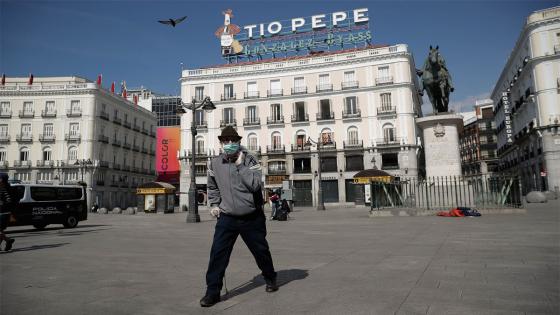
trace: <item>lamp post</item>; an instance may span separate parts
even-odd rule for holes
[[[318,176],[318,187],[317,206],[317,210],[325,210],[322,188],[321,177],[321,148],[320,150],[321,142],[321,138],[319,137],[317,142],[313,140],[309,137],[305,145],[307,147],[311,147],[313,143],[317,146],[318,164],[317,174]]]
[[[198,205],[196,195],[196,181],[195,174],[196,170],[195,165],[196,150],[195,143],[196,139],[195,138],[197,134],[195,116],[197,109],[202,109],[209,112],[216,108],[209,97],[205,97],[201,102],[197,104],[196,99],[193,98],[191,103],[189,104],[181,102],[177,107],[176,114],[181,115],[185,114],[187,109],[192,110],[192,119],[191,126],[192,144],[191,167],[191,179],[188,193],[189,199],[189,203],[188,212],[186,220],[187,223],[193,223],[200,222],[200,217],[198,213]]]
[[[81,182],[84,182],[84,170],[88,170],[86,169],[94,164],[93,163],[91,160],[92,159],[84,159],[80,160],[76,160],[76,163],[75,161],[74,165],[79,167],[81,172]]]

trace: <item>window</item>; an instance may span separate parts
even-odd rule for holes
[[[247,114],[246,116],[249,122],[256,122],[257,120],[257,107],[255,106],[248,106],[247,109]]]
[[[282,93],[281,83],[279,79],[275,79],[270,81],[270,95],[281,95]]]
[[[278,121],[282,120],[282,109],[281,104],[272,104],[271,107],[271,117],[273,121]]]
[[[198,101],[202,101],[204,98],[204,87],[202,86],[197,86],[199,87],[195,87],[195,100]]]
[[[345,97],[345,108],[346,114],[357,114],[357,97],[355,96]]]
[[[80,113],[81,111],[80,101],[78,100],[72,100],[71,103],[70,107],[70,111],[73,113]],[[102,104],[102,112],[105,112],[106,106],[105,104]]]
[[[251,151],[258,151],[258,139],[256,135],[254,134],[250,134],[247,139],[247,141],[248,149]]]
[[[76,136],[80,134],[80,127],[79,123],[70,123],[69,128],[69,134],[72,136]]]
[[[204,154],[205,152],[205,142],[203,138],[200,138],[196,140],[196,154]]]
[[[229,99],[233,98],[234,92],[233,88],[233,84],[225,84],[224,87],[224,99]]]
[[[294,78],[294,87],[298,88],[299,87],[305,87],[305,84],[304,77],[298,77]]]
[[[337,172],[337,158],[335,157],[322,157],[321,162],[321,171],[324,172]]]
[[[0,113],[5,114],[9,114],[10,112],[10,102],[1,102],[0,105]]]
[[[47,101],[45,107],[46,114],[47,113],[54,113],[55,111],[55,102],[53,101]]]
[[[0,127],[0,137],[6,137],[8,134],[9,133],[8,124],[1,124]]]
[[[281,136],[279,132],[274,132],[271,136],[271,141],[273,150],[274,149],[281,149],[282,147],[282,143]]]
[[[355,156],[346,156],[346,171],[359,171],[364,169],[363,156],[359,155]]]
[[[330,78],[329,74],[323,74],[319,75],[319,85],[321,86],[328,85],[330,82]]]
[[[294,168],[294,173],[311,173],[311,159],[309,158],[296,158],[295,157],[293,166]]]
[[[392,109],[391,94],[392,93],[381,93],[380,95],[381,105],[381,109],[386,111]]]
[[[304,131],[298,131],[297,133],[295,142],[297,147],[302,149],[304,148],[307,141],[307,139],[306,135]]]
[[[200,126],[205,125],[204,120],[204,111],[202,110],[197,110],[195,113],[195,120],[196,126]]]
[[[387,124],[383,126],[383,128],[384,142],[387,143],[394,142],[396,141],[395,132],[395,131],[392,125],[391,124]]]
[[[355,72],[353,71],[346,71],[348,72],[344,72],[344,82],[348,83],[356,81],[355,80]]]
[[[21,132],[22,136],[31,136],[31,124],[22,124],[21,127]]]
[[[322,99],[324,100],[320,100],[320,115],[321,119],[327,119],[331,118],[331,111],[330,100],[328,99]]]
[[[399,168],[398,159],[398,153],[385,153],[383,154],[382,155],[382,169],[397,169]]]
[[[306,119],[306,115],[305,102],[296,102],[294,105],[295,120],[298,121],[305,121]]]
[[[223,119],[226,124],[233,124],[234,122],[235,115],[234,112],[234,108],[224,108],[223,111]]]
[[[285,161],[271,161],[269,162],[268,163],[268,173],[270,174],[281,173],[285,173],[286,171],[286,165]]]
[[[56,189],[57,188],[51,187],[30,187],[31,197],[33,200],[38,201],[52,201],[57,200]]]
[[[68,160],[77,160],[78,158],[78,152],[77,147],[73,146],[68,149]]]
[[[0,148],[0,161],[7,161],[7,152],[5,148]]]
[[[379,67],[378,68],[378,77],[381,79],[388,78],[389,76],[389,66],[381,66]]]
[[[52,151],[50,147],[45,147],[43,150],[43,161],[50,161],[52,158]]]
[[[353,145],[355,145],[359,143],[358,130],[356,127],[352,127],[348,129],[347,138],[348,144]]]
[[[328,145],[333,144],[334,135],[333,132],[327,129],[321,132],[321,139],[322,145]]]
[[[32,113],[33,111],[33,102],[24,102],[23,105],[23,112],[26,113]]]
[[[53,136],[54,132],[54,128],[52,123],[45,123],[43,127],[43,132],[44,136]]]
[[[257,84],[256,82],[247,82],[247,97],[258,97],[258,93]]]
[[[29,149],[26,147],[22,147],[20,150],[20,161],[28,161],[29,159]]]

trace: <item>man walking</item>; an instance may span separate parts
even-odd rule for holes
[[[207,289],[205,295],[200,301],[201,307],[209,307],[220,301],[220,293],[223,283],[223,279],[235,241],[239,234],[253,255],[266,283],[266,292],[273,292],[279,290],[276,281],[276,274],[268,244],[266,240],[266,221],[263,209],[263,202],[261,172],[260,166],[257,160],[240,147],[241,138],[233,127],[229,126],[222,130],[222,134],[218,137],[224,152],[211,160],[208,169],[208,195],[211,215],[217,218],[206,278]]]

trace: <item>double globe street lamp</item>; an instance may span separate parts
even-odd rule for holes
[[[84,170],[85,172],[88,168],[93,166],[93,161],[92,163],[91,159],[83,159],[79,160],[79,159],[75,161],[74,165],[79,167],[79,168],[81,172],[81,182],[84,182]]]
[[[196,154],[196,137],[197,133],[196,126],[196,110],[201,109],[210,112],[216,108],[215,106],[209,97],[205,97],[201,102],[197,104],[197,100],[193,98],[191,104],[180,102],[182,103],[177,105],[176,113],[180,116],[186,113],[185,109],[192,110],[191,133],[192,137],[191,174],[191,179],[188,193],[189,199],[189,203],[188,212],[186,220],[187,223],[193,223],[200,222],[200,217],[198,211],[196,180],[195,172],[196,172],[195,162]]]
[[[319,137],[317,141],[312,140],[310,136],[305,144],[305,147],[310,148],[310,147],[315,145],[317,147],[318,165],[317,171],[318,179],[318,189],[317,206],[317,210],[325,210],[325,209],[322,190],[321,175],[321,169],[322,165],[321,160],[321,137]]]

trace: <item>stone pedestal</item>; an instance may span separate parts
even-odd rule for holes
[[[459,134],[463,128],[463,117],[457,114],[445,113],[437,115],[419,118],[416,119],[417,125],[421,128],[423,135],[423,143],[425,154],[426,172],[426,176],[430,177],[435,176],[461,176],[461,161],[459,149]]]

